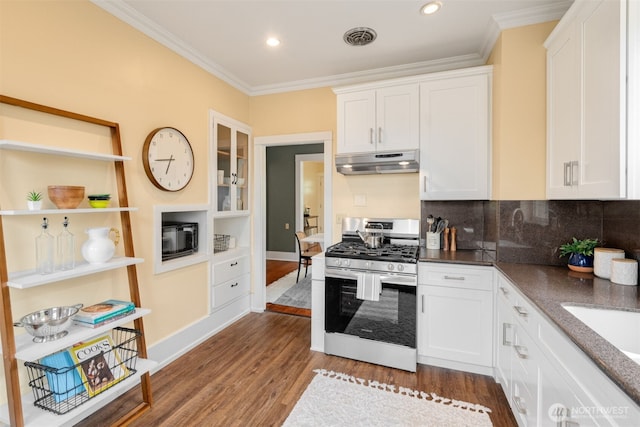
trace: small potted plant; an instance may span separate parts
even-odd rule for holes
[[[42,193],[34,190],[30,191],[27,195],[27,201],[28,209],[31,210],[40,210],[42,205]]]
[[[593,267],[594,249],[598,246],[599,242],[598,239],[585,239],[579,240],[573,237],[572,241],[564,244],[559,247],[560,251],[560,257],[569,255],[568,267],[573,271],[584,272],[593,272]]]

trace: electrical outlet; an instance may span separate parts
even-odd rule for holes
[[[290,226],[289,223],[285,223],[285,230],[289,230]]]

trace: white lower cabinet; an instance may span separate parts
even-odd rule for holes
[[[248,254],[243,256],[233,257],[218,261],[213,264],[212,272],[213,278],[213,285],[211,291],[211,311],[214,311],[222,307],[231,302],[249,294],[250,292],[250,259]]]
[[[501,273],[497,273],[495,367],[494,377],[501,384],[519,426],[637,426],[640,419],[640,408],[617,386],[578,348],[515,289],[513,285]]]
[[[490,267],[474,267],[445,264],[421,263],[419,267],[418,282],[418,303],[417,340],[418,362],[438,366],[484,374],[491,373],[493,365],[493,295],[494,269]]]

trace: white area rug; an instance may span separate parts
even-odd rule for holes
[[[476,404],[443,398],[432,393],[427,393],[357,378],[345,374],[319,369],[313,371],[317,374],[309,385],[284,423],[284,427],[315,426],[450,426],[459,427],[463,426],[476,427],[492,426],[488,413],[490,409]]]

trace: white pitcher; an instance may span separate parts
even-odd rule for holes
[[[105,263],[111,259],[115,252],[115,247],[118,243],[120,238],[120,234],[118,230],[114,228],[104,227],[86,229],[86,232],[89,236],[89,238],[82,246],[81,250],[83,258],[90,264],[100,264]],[[113,241],[109,235],[112,230],[115,235],[115,239]]]

